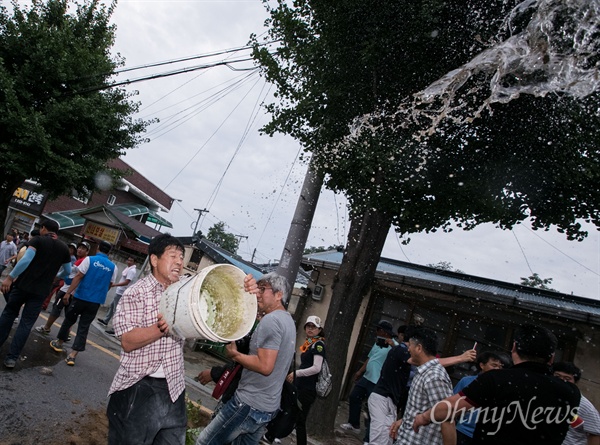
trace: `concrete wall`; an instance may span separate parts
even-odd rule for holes
[[[596,327],[583,324],[578,324],[574,326],[583,334],[583,338],[578,341],[574,362],[582,371],[582,377],[578,385],[583,395],[587,397],[597,409],[600,408],[600,330]]]

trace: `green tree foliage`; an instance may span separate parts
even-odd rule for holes
[[[333,366],[333,395],[340,392],[347,354],[347,344],[360,304],[372,280],[390,225],[403,234],[451,229],[455,224],[467,230],[489,221],[504,229],[530,217],[535,227],[547,229],[554,224],[571,239],[582,239],[586,234],[576,220],[583,218],[599,225],[600,194],[598,187],[600,176],[599,152],[596,145],[600,131],[598,95],[579,101],[558,95],[542,97],[523,96],[505,104],[493,104],[476,119],[465,118],[460,125],[452,120],[443,121],[425,138],[414,137],[432,122],[427,119],[396,114],[399,107],[434,81],[462,65],[484,49],[522,29],[527,22],[527,16],[517,17],[509,27],[503,27],[505,15],[519,2],[515,0],[428,0],[408,2],[367,2],[360,0],[297,0],[292,3],[281,0],[271,8],[272,2],[265,2],[270,13],[266,40],[276,42],[274,50],[254,36],[254,53],[265,77],[276,85],[276,102],[267,105],[272,119],[263,129],[268,135],[278,132],[293,135],[309,151],[326,178],[326,186],[349,197],[351,224],[343,261],[337,277],[327,320],[330,362]],[[332,436],[337,400],[332,396],[314,410],[312,429],[320,435]],[[484,98],[490,79],[481,74],[462,90],[458,103],[465,107]],[[353,139],[356,119],[374,112],[378,117],[368,121],[377,131],[364,131]]]
[[[553,278],[548,278],[542,279],[537,273],[533,273],[532,275],[526,278],[521,276],[521,285],[531,287],[547,290],[556,290],[548,286],[553,282]]]
[[[111,56],[110,51],[115,39],[115,26],[108,24],[114,5],[108,8],[98,1],[86,0],[80,4],[65,0],[33,0],[28,8],[22,8],[16,0],[11,7],[0,6],[0,129],[0,156],[3,161],[0,179],[0,221],[4,221],[8,203],[14,190],[26,179],[32,179],[41,184],[51,197],[56,197],[74,190],[82,191],[94,189],[94,176],[101,171],[109,171],[105,164],[143,141],[141,135],[148,123],[131,118],[138,108],[138,104],[129,100],[131,95],[121,89],[108,87],[113,71],[124,63],[123,58]]]
[[[322,246],[317,246],[319,247],[312,246],[304,249],[303,254],[305,255],[313,253],[326,252],[326,251],[337,250],[341,251],[344,247],[341,245],[332,245],[328,247]]]
[[[426,266],[444,271],[453,271],[459,273],[463,273],[465,272],[459,269],[455,269],[450,262],[445,261],[441,261],[435,264],[426,264]]]
[[[235,255],[239,246],[239,239],[233,234],[225,231],[225,222],[219,222],[210,227],[207,234],[206,239],[216,244],[222,248]]]

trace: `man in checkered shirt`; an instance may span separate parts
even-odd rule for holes
[[[451,380],[445,369],[436,357],[437,349],[437,335],[432,329],[420,327],[414,330],[409,339],[408,349],[410,354],[410,363],[417,367],[409,392],[407,406],[402,420],[394,422],[390,430],[390,434],[394,439],[398,439],[394,444],[405,445],[447,445],[456,443],[456,433],[454,424],[446,422],[427,425],[420,430],[418,434],[413,431],[412,427],[415,416],[431,407],[441,400],[453,394]]]
[[[122,350],[119,368],[109,391],[110,399],[107,409],[107,416],[109,420],[109,445],[146,444],[184,444],[186,429],[185,384],[183,350],[184,340],[170,334],[170,327],[159,313],[159,303],[165,289],[178,280],[183,267],[184,246],[178,239],[168,234],[163,234],[154,238],[149,245],[148,253],[152,272],[126,290],[117,307],[113,322],[115,334],[121,340]]]

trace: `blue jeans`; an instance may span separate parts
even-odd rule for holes
[[[368,399],[376,384],[371,382],[364,377],[361,377],[356,383],[349,396],[349,414],[348,421],[354,428],[360,428],[360,417],[363,401],[368,400]],[[365,420],[365,437],[363,438],[363,442],[369,442],[369,429],[370,419],[368,415],[368,406],[367,409],[367,417]]]
[[[122,294],[115,294],[114,298],[103,320],[107,324],[108,324],[114,315],[117,306],[119,301],[122,296]]]
[[[47,295],[38,295],[20,290],[14,286],[6,297],[7,303],[0,317],[0,346],[2,346],[7,339],[13,325],[14,320],[18,317],[21,306],[23,308],[20,321],[12,340],[7,358],[17,360],[40,313],[42,305]]]
[[[278,411],[270,412],[265,412],[257,410],[239,401],[236,393],[222,408],[217,415],[211,422],[201,433],[195,445],[220,445],[228,443],[235,445],[257,445],[265,431],[267,423],[274,418]]]

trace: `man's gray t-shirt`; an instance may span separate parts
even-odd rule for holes
[[[286,310],[276,310],[264,316],[261,320],[251,338],[249,355],[257,355],[258,348],[276,350],[278,351],[274,368],[271,374],[266,376],[244,368],[236,394],[240,401],[260,411],[271,412],[279,409],[282,387],[292,361],[295,348],[295,325],[291,316]]]

